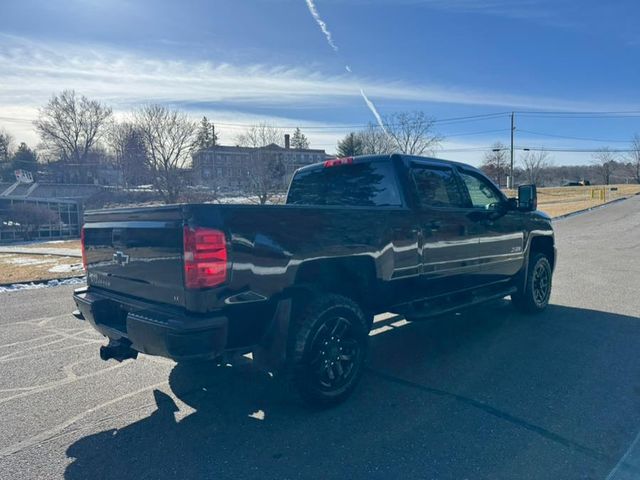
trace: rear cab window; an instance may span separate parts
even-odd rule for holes
[[[325,167],[316,167],[299,171],[292,180],[286,203],[294,205],[385,207],[402,206],[402,201],[394,168],[389,160],[376,160]]]

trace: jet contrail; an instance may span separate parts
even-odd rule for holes
[[[333,40],[331,32],[329,31],[326,23],[321,18],[313,0],[305,0],[311,14],[325,36],[330,47],[337,53],[339,49]],[[367,96],[362,88],[360,88],[360,92],[367,106],[374,116],[378,124],[386,134],[387,132],[381,117],[372,101]],[[349,65],[345,65],[345,69],[348,73],[353,74],[351,67]]]
[[[334,51],[338,51],[338,46],[334,43],[331,32],[328,29],[326,23],[322,19],[319,14],[313,0],[306,0],[306,3],[311,14],[322,31],[326,38],[328,43]]]
[[[382,119],[374,104],[367,96],[362,88],[360,88],[360,92],[366,104],[376,119],[379,125],[386,134],[387,132]]]

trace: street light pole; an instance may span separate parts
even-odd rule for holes
[[[511,114],[511,134],[510,157],[510,162],[509,181],[507,187],[512,189],[514,185],[514,177],[513,179],[514,173],[514,136],[515,126],[514,111]]]

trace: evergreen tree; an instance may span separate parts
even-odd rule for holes
[[[26,143],[22,142],[14,154],[12,158],[12,166],[14,170],[20,169],[29,171],[34,175],[37,171],[37,157],[36,153],[27,146]]]
[[[352,132],[347,135],[343,140],[339,141],[337,146],[338,152],[338,157],[346,157],[362,155],[363,153],[363,146],[362,141],[359,136]]]
[[[218,137],[215,132],[215,128],[212,122],[208,121],[207,117],[204,115],[198,128],[195,144],[196,150],[201,150],[211,148],[215,146],[218,141]]]
[[[300,128],[296,128],[293,135],[291,139],[291,147],[295,149],[308,149],[310,144],[306,136],[301,132]]]

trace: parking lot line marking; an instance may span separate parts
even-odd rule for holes
[[[43,335],[45,336],[36,337],[26,340],[19,341],[7,344],[0,345],[0,349],[14,346],[32,342],[56,336],[59,334],[55,333],[51,333],[53,334]]]
[[[168,385],[168,381],[163,381],[120,396],[91,408],[57,425],[38,434],[4,448],[0,449],[0,459],[12,455],[30,447],[37,445],[50,439],[61,433],[67,428],[90,414],[114,404],[144,392]]]
[[[625,480],[627,479],[632,480],[638,478],[637,468],[633,466],[640,464],[640,431],[625,453],[614,467],[606,478],[606,480]],[[633,460],[633,464],[629,464],[629,460]]]
[[[22,392],[12,396],[0,399],[0,405],[7,402],[39,393],[52,389],[79,381],[99,375],[112,370],[120,368],[127,363],[118,363],[118,364],[92,372],[82,376],[78,376],[74,374],[70,375],[67,373],[68,376],[63,379],[42,385],[38,385],[36,386],[23,388]],[[71,368],[73,366],[68,366],[63,369],[63,371],[67,372],[67,368]],[[82,363],[84,362],[76,362],[76,365]]]

